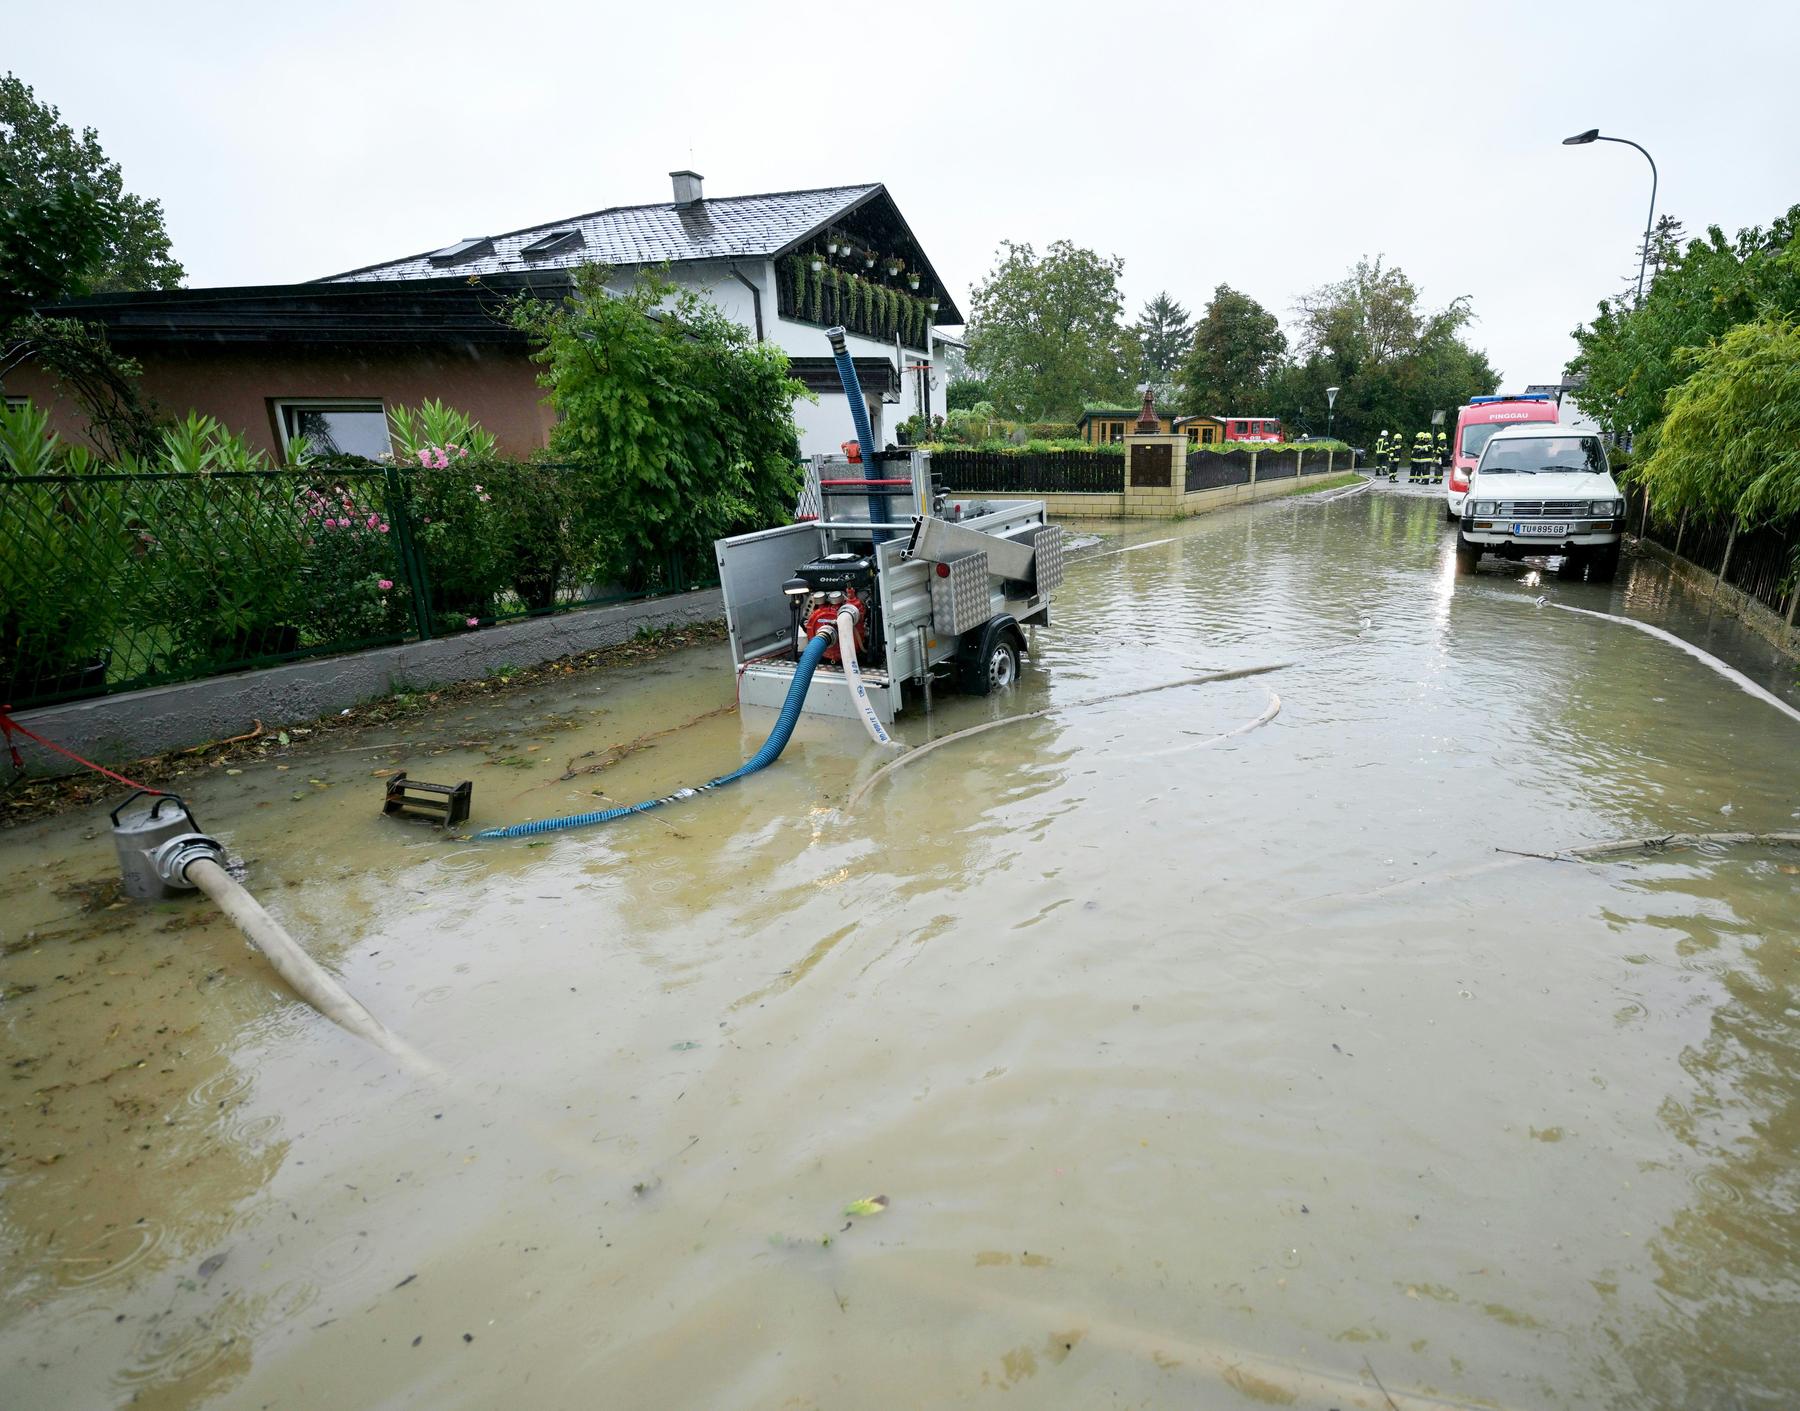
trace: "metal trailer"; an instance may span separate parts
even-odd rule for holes
[[[955,673],[963,690],[984,694],[1005,680],[1029,647],[1023,627],[1049,624],[1050,597],[1063,579],[1063,530],[1046,522],[1043,501],[943,496],[933,489],[929,452],[913,451],[903,462],[889,454],[872,465],[857,465],[840,456],[817,456],[809,464],[799,523],[718,540],[715,549],[741,703],[780,707],[792,682],[808,611],[836,601],[832,588],[844,580],[873,586],[871,633],[857,654],[867,695],[881,722],[890,723],[916,693],[930,710],[933,678]],[[828,658],[815,675],[803,708],[812,713],[855,718],[857,712],[843,670]]]

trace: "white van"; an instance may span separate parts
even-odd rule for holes
[[[1611,582],[1619,563],[1624,500],[1612,477],[1600,436],[1552,424],[1526,424],[1506,427],[1490,436],[1470,479],[1456,545],[1458,572],[1472,572],[1484,552],[1516,561],[1527,556],[1561,556],[1563,576]]]

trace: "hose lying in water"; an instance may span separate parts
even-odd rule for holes
[[[1371,478],[1364,477],[1359,484],[1332,491],[1322,495],[1293,496],[1297,504],[1316,504],[1331,503],[1344,498],[1349,498],[1369,490],[1374,482]]]
[[[876,772],[852,793],[844,805],[845,812],[852,812],[863,798],[880,782],[901,768],[942,747],[973,736],[1061,711],[1089,707],[1118,700],[1195,685],[1251,677],[1285,669],[1294,663],[1275,663],[1190,677],[1175,681],[1052,706],[991,721],[946,735],[911,750]],[[1274,715],[1266,711],[1265,717],[1229,733],[1236,734],[1265,723]]]
[[[280,977],[311,1006],[344,1029],[388,1053],[417,1074],[436,1077],[438,1069],[381,1023],[337,980],[316,963],[242,886],[211,858],[200,858],[187,865],[185,878],[206,894],[256,947]]]
[[[1676,833],[1600,841],[1545,853],[1517,851],[1464,868],[1423,874],[1361,892],[1335,892],[1304,899],[1293,904],[1299,906],[1369,900],[1420,887],[1464,880],[1535,860],[1579,863],[1618,860],[1631,855],[1652,856],[1682,848],[1740,846],[1777,846],[1800,847],[1800,831],[1777,831],[1761,833],[1733,832],[1705,833]]]
[[[1207,749],[1253,731],[1272,722],[1280,712],[1282,704],[1279,694],[1265,687],[1268,702],[1262,713],[1232,729],[1201,740],[1131,754],[1122,757],[1134,761],[1164,757]]]
[[[1665,629],[1632,618],[1556,603],[1547,603],[1559,610],[1622,624],[1663,640],[1702,662],[1749,694],[1800,722],[1800,711],[1726,663]]]
[[[1800,846],[1800,832],[1780,831],[1765,833],[1728,832],[1698,834],[1677,833],[1637,838],[1612,840],[1562,849],[1559,853],[1542,855],[1548,860],[1600,860],[1632,854],[1655,854],[1678,848],[1705,846]]]
[[[852,702],[865,729],[874,743],[881,747],[898,748],[898,744],[886,732],[867,695],[855,649],[855,629],[858,619],[857,610],[846,604],[837,617],[841,661]]]
[[[761,749],[737,769],[698,786],[680,789],[671,794],[627,806],[482,830],[474,835],[479,840],[508,840],[598,825],[645,812],[731,784],[770,765],[781,755],[796,725],[809,686],[819,662],[837,633],[827,628],[813,637],[800,657],[794,677],[775,724]]]

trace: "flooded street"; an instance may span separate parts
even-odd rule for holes
[[[188,796],[201,823],[247,860],[247,885],[373,1012],[446,1070],[443,1082],[418,1081],[296,1000],[204,899],[122,905],[103,814],[67,815],[0,835],[6,1095],[0,1126],[0,1400],[7,1408],[798,1407],[991,1405],[1378,1406],[1410,1396],[1497,1407],[1791,1406],[1800,1390],[1800,850],[1745,846],[1585,864],[1523,856],[1617,837],[1800,827],[1800,725],[1664,642],[1550,603],[1630,615],[1671,628],[1795,704],[1794,673],[1757,640],[1685,602],[1656,563],[1631,560],[1612,586],[1494,562],[1459,580],[1439,498],[1379,488],[1327,503],[1300,497],[1180,523],[1113,526],[1070,574],[1019,687],[901,718],[911,745],[990,719],[1067,706],[923,755],[845,804],[882,764],[854,721],[806,717],[778,765],[732,788],[624,822],[529,843],[461,843],[380,817],[381,771],[474,782],[479,827],[633,802],[724,773],[761,743],[774,712],[736,713],[723,645],[307,742],[232,776],[212,770]],[[1266,666],[1279,671],[1082,704],[1201,674]]]

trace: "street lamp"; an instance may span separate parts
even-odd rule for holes
[[[1652,172],[1652,189],[1649,214],[1646,226],[1637,287],[1636,303],[1641,305],[1645,272],[1651,239],[1657,190],[1657,170],[1653,158],[1642,146],[1628,139],[1604,136],[1596,129],[1591,129],[1563,139],[1563,145],[1586,145],[1596,141],[1616,142],[1636,148],[1649,162]]]
[[[1328,401],[1328,421],[1327,438],[1331,439],[1335,404],[1335,400],[1341,388],[1334,386],[1329,386],[1325,390]]]

